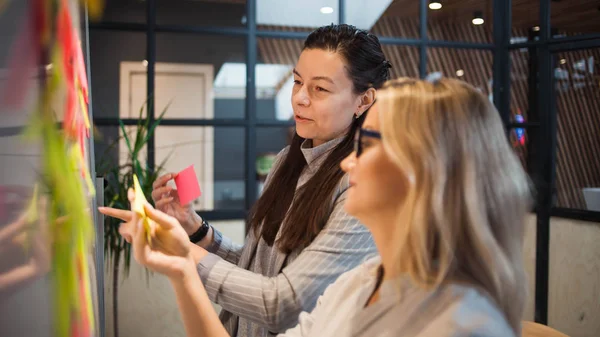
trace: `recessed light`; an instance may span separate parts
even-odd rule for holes
[[[142,63],[144,67],[147,67],[148,63],[148,61],[147,60],[143,60]]]
[[[474,14],[474,16],[472,20],[473,25],[482,25],[484,22],[482,11],[475,11]]]
[[[457,77],[461,77],[464,76],[464,70],[460,69],[456,71],[456,75]]]
[[[563,59],[560,60],[560,64],[564,65],[565,64],[567,63],[567,60],[563,58]]]
[[[334,11],[332,7],[322,7],[320,10],[321,13],[324,14],[330,14],[334,12],[332,11]]]
[[[531,29],[534,31],[540,31],[540,27],[539,26],[535,26]]]
[[[438,1],[432,0],[429,4],[429,8],[432,10],[438,10],[442,8],[442,4]]]

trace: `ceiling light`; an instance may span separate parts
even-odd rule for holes
[[[330,14],[334,12],[332,11],[334,11],[332,7],[322,7],[320,10],[321,13],[324,14]]]
[[[534,31],[540,31],[540,27],[539,26],[535,26],[531,29]]]
[[[560,64],[564,65],[565,64],[567,63],[567,60],[563,58],[563,59],[560,60]]]
[[[456,75],[457,77],[461,77],[464,76],[464,70],[460,69],[456,71]]]
[[[431,0],[429,4],[429,8],[432,10],[438,10],[442,8],[442,4],[439,1]]]
[[[143,60],[142,63],[144,67],[147,67],[148,65],[148,61],[147,60]]]
[[[482,25],[484,22],[482,11],[475,11],[474,14],[474,16],[472,20],[473,25]]]

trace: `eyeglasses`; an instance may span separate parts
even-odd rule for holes
[[[359,157],[362,153],[363,150],[362,145],[362,141],[363,137],[375,138],[376,139],[381,139],[381,133],[376,131],[369,130],[361,128],[357,128],[354,141],[354,149],[356,157]]]

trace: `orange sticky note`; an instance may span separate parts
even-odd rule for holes
[[[193,165],[191,165],[176,175],[174,179],[177,189],[179,198],[182,205],[186,205],[195,199],[201,196],[201,192],[199,184]]]

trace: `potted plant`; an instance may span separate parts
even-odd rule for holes
[[[122,135],[109,146],[103,155],[98,166],[98,174],[104,177],[105,181],[104,196],[105,206],[121,209],[130,209],[127,191],[133,184],[133,174],[138,177],[142,190],[147,200],[152,203],[151,195],[153,182],[161,174],[166,159],[157,167],[152,169],[145,163],[141,163],[140,154],[162,119],[167,109],[168,104],[158,118],[151,123],[150,118],[142,115],[144,105],[140,110],[138,121],[136,128],[128,133],[123,122],[119,121]],[[110,217],[105,217],[104,224],[104,244],[105,268],[112,270],[113,302],[113,323],[114,337],[118,337],[118,284],[121,262],[123,262],[124,277],[128,277],[131,259],[131,245],[121,237],[118,230],[122,220]],[[110,151],[118,148],[119,141],[124,141],[127,149],[127,158],[125,163],[115,164],[114,160],[110,160]]]

